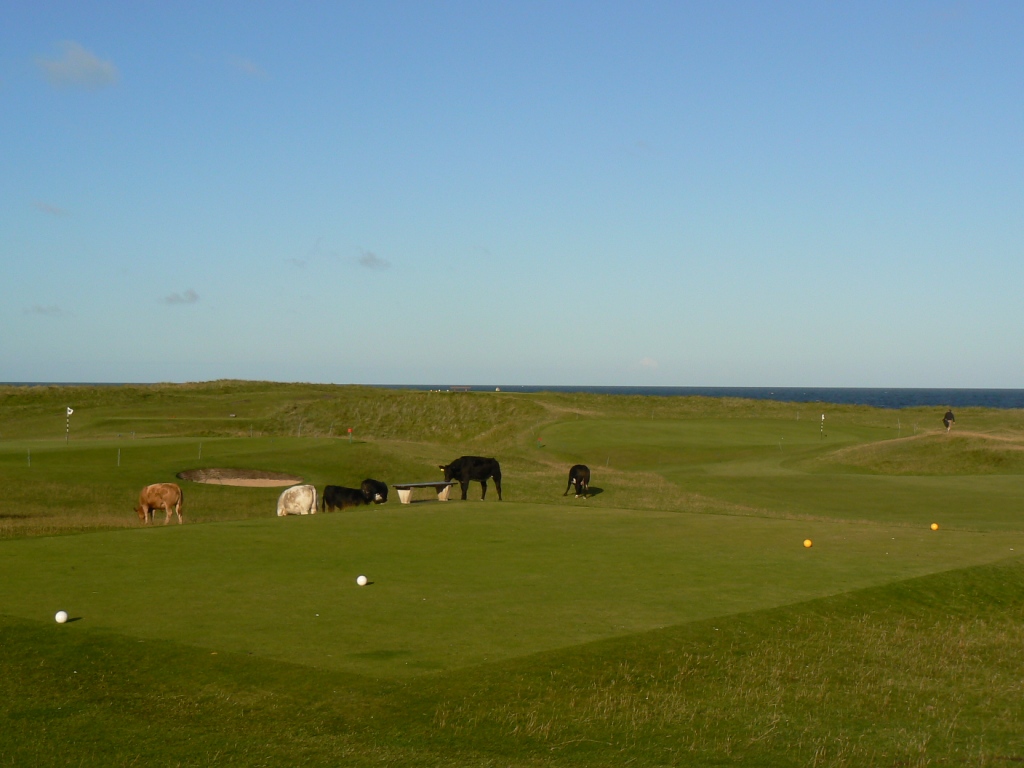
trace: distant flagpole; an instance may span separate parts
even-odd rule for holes
[[[66,445],[69,441],[70,425],[70,417],[74,412],[71,407],[66,407]]]

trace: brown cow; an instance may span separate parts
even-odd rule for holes
[[[178,523],[182,524],[183,495],[179,485],[172,483],[159,483],[144,487],[140,493],[138,506],[135,508],[140,520],[147,524],[152,520],[155,509],[162,508],[166,511],[165,525],[169,523],[173,509],[177,516]]]

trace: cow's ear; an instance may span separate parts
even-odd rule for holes
[[[444,470],[448,468],[447,467],[446,465],[438,465],[440,469]]]

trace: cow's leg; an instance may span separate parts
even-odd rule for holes
[[[175,511],[179,525],[182,524],[181,508],[181,504],[180,499],[175,505]]]
[[[469,484],[469,480],[465,481],[460,481],[461,491],[461,500],[467,500],[467,496]]]
[[[172,514],[172,510],[171,505],[167,502],[164,503],[165,515],[165,525],[169,524]]]
[[[499,500],[500,501],[502,500],[501,477],[499,474],[493,476],[496,489],[497,489]]]
[[[485,478],[480,481],[482,488],[482,495],[481,500],[485,500],[486,496],[487,486],[487,479]]]

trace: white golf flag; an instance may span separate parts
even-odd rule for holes
[[[71,407],[67,407],[67,415],[69,416],[73,414],[73,410]]]

